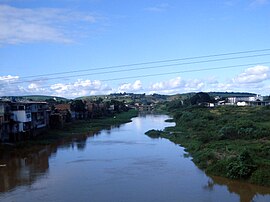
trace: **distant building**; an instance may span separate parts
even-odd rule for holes
[[[258,95],[254,96],[248,96],[250,97],[246,96],[232,97],[228,97],[227,99],[228,103],[235,104],[237,104],[239,102],[250,102],[259,101],[263,101],[263,97],[261,95]]]
[[[67,103],[65,104],[56,104],[55,106],[55,110],[56,112],[61,114],[63,116],[63,120],[67,121],[66,122],[71,120],[68,119],[75,119],[76,117],[76,116],[75,112],[71,110],[71,104]]]
[[[66,110],[70,111],[71,109],[71,105],[67,103],[65,104],[58,104],[54,105],[55,109],[61,111],[65,111]]]
[[[19,140],[23,139],[27,134],[27,136],[34,135],[37,131],[37,129],[46,128],[49,124],[49,115],[50,111],[47,103],[45,102],[37,102],[27,101],[25,102],[11,102],[11,114],[10,118],[11,134],[12,134],[11,139],[17,141],[15,140]]]
[[[0,102],[0,141],[7,141],[9,140],[10,128],[10,121],[11,109],[10,102]]]
[[[237,104],[235,105],[240,106],[265,106],[270,105],[270,102],[268,101],[243,101],[241,102],[237,102]]]
[[[269,101],[264,101],[262,96],[261,95],[258,95],[254,96],[246,96],[232,97],[228,97],[226,102],[225,105],[229,105],[246,106],[265,106],[270,104]]]
[[[31,116],[31,109],[29,105],[25,103],[19,102],[13,102],[11,105],[12,115],[11,113],[12,127],[12,133],[26,132],[31,130],[32,117]]]
[[[30,107],[32,123],[32,128],[38,129],[41,128],[47,127],[49,124],[49,116],[50,112],[48,104],[45,102],[30,102],[32,103],[28,103]]]
[[[142,105],[135,107],[140,111],[152,111],[154,108],[153,104],[149,105]]]

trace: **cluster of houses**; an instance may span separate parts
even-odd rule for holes
[[[116,104],[94,103],[88,101],[84,101],[80,100],[72,103],[64,103],[60,104],[56,103],[53,104],[45,102],[29,101],[20,101],[0,100],[0,142],[11,141],[18,141],[32,137],[37,135],[45,129],[48,128],[62,128],[65,122],[67,122],[78,119],[84,119],[93,118],[106,115],[108,114],[126,110],[124,105]]]
[[[244,106],[263,106],[270,105],[270,103],[268,100],[264,100],[263,96],[259,95],[256,95],[252,96],[240,96],[228,97],[224,99],[221,99],[219,96],[215,97],[216,103],[216,105],[227,105]],[[214,106],[214,104],[211,105]]]
[[[34,134],[37,129],[43,128],[49,125],[49,118],[50,112],[48,104],[45,102],[34,102],[28,101],[22,102],[4,101],[0,101],[0,141],[14,141],[22,139],[22,135],[27,136],[31,134]]]

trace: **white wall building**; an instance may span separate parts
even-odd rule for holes
[[[242,103],[243,102],[252,102],[259,101],[263,101],[263,97],[260,95],[255,95],[257,96],[244,97],[238,96],[240,97],[229,97],[227,98],[228,102],[228,103],[233,104],[237,104],[238,102]]]
[[[11,119],[18,124],[15,124],[13,128],[13,132],[23,132],[28,130],[31,129],[31,121],[32,121],[31,117],[31,113],[30,109],[29,109],[24,105],[16,105],[12,106],[12,114]]]

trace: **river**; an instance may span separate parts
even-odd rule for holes
[[[132,201],[136,202],[141,201],[201,201],[205,202],[228,201],[247,202],[252,201],[270,201],[270,188],[252,185],[247,183],[216,177],[207,176],[203,171],[197,168],[181,146],[175,144],[166,139],[153,139],[143,134],[150,129],[161,129],[174,124],[164,122],[168,117],[164,115],[143,115],[132,119],[132,122],[117,127],[113,127],[109,130],[104,130],[92,136],[76,139],[66,143],[44,147],[35,152],[14,154],[14,153],[1,154],[0,161],[0,202],[16,202],[43,201],[58,202],[63,201],[67,202],[80,201],[113,201],[117,202]]]

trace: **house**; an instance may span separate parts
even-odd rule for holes
[[[15,134],[18,133],[23,132],[27,132],[31,130],[32,123],[31,110],[30,106],[25,103],[19,102],[15,102],[11,103],[11,109],[12,111],[11,116],[12,126],[12,130],[11,132]]]
[[[54,105],[55,109],[61,111],[67,111],[65,110],[71,111],[71,105],[67,103],[65,104],[58,104]]]
[[[48,102],[29,102],[26,104],[30,106],[30,107],[32,123],[32,128],[37,129],[43,128],[48,126],[49,124],[49,116],[50,112],[49,107],[47,103]]]
[[[111,104],[108,109],[110,111],[114,111],[115,109],[115,105],[113,104]]]
[[[10,126],[10,116],[11,110],[10,103],[8,102],[0,102],[0,141],[7,141],[9,140]]]
[[[254,96],[246,96],[232,97],[228,97],[227,100],[226,105],[230,105],[245,106],[264,106],[269,105],[269,102],[265,101],[263,101],[263,97],[260,95],[256,95]]]
[[[235,105],[239,102],[252,102],[259,101],[263,101],[263,97],[260,95],[257,95],[253,96],[245,96],[229,97],[227,99],[227,103],[229,103],[233,105]]]
[[[214,103],[208,103],[208,107],[212,108],[216,106],[215,105]]]
[[[218,102],[217,100],[217,105],[220,106],[221,105],[225,105],[226,103],[226,101],[224,100],[219,100]]]
[[[107,108],[106,104],[102,103],[93,103],[89,101],[87,101],[85,102],[86,108],[86,115],[87,113],[86,117],[89,118],[95,118],[100,117],[106,113],[107,109]]]
[[[95,110],[96,110],[96,105],[93,103],[89,101],[87,101],[85,102],[87,114],[87,118],[93,118]]]
[[[143,104],[138,107],[136,108],[140,111],[152,111],[154,108],[153,104],[149,105],[145,105]]]
[[[270,102],[268,101],[243,101],[241,102],[237,102],[237,104],[235,105],[240,106],[265,106],[270,105]]]
[[[71,120],[69,119],[75,119],[76,117],[76,116],[75,112],[71,110],[71,104],[67,103],[65,104],[58,104],[54,105],[55,109],[56,112],[61,114],[63,117],[63,119],[67,122]]]
[[[11,102],[11,114],[10,118],[11,126],[11,140],[19,140],[24,139],[26,135],[29,136],[34,134],[35,135],[38,129],[45,128],[49,125],[49,115],[50,111],[48,106],[46,102],[38,102],[27,101],[23,102]]]

